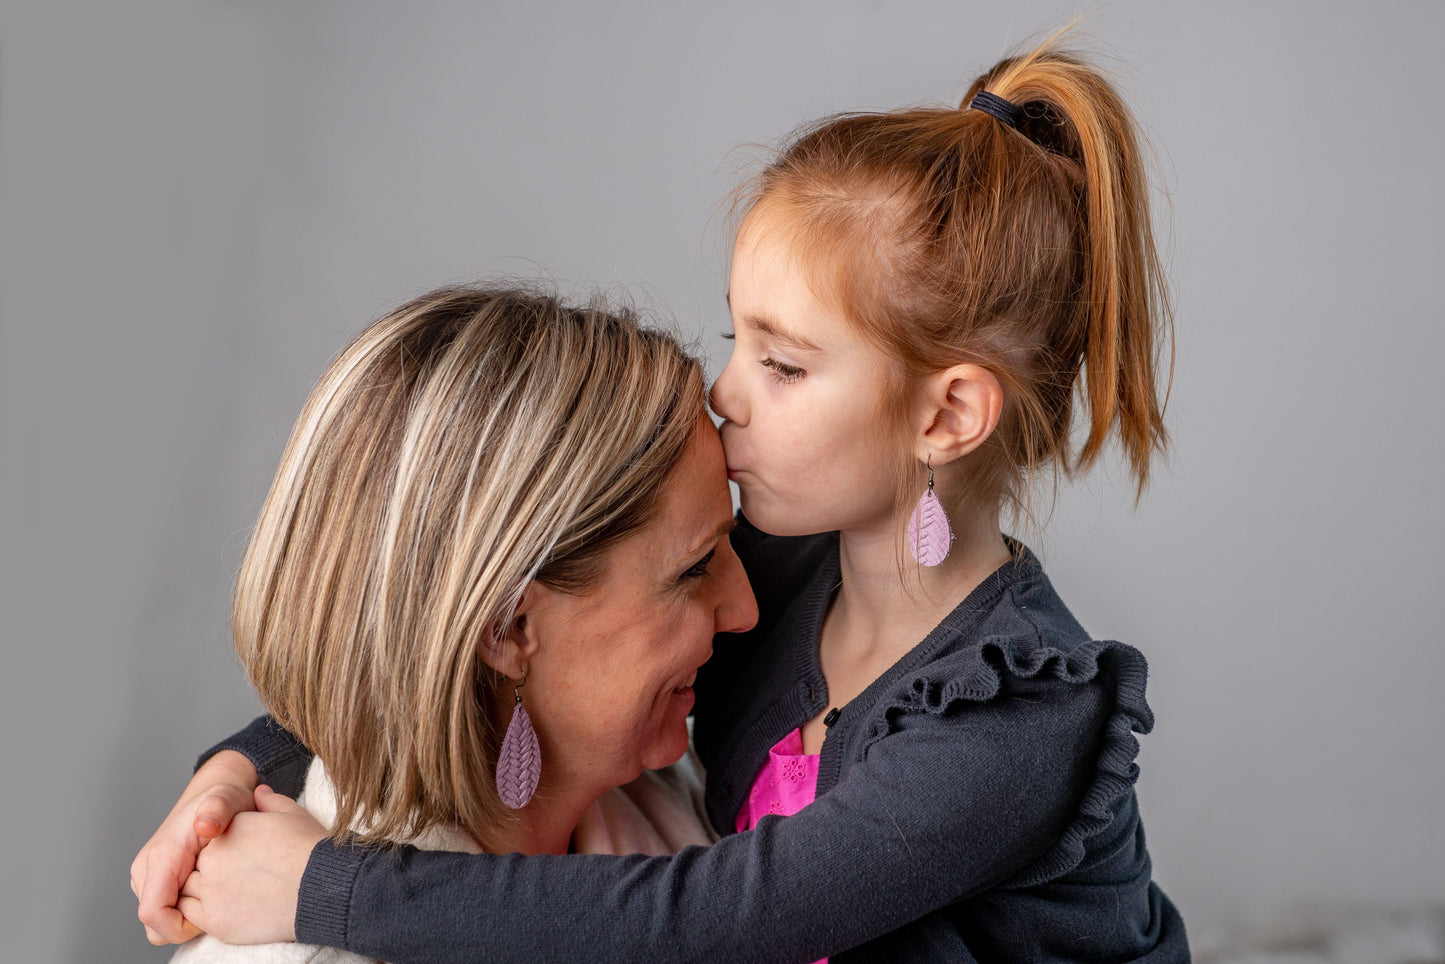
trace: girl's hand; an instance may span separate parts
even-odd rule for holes
[[[177,908],[179,889],[195,867],[198,854],[214,838],[223,833],[237,813],[254,809],[253,791],[259,778],[253,765],[241,754],[227,749],[216,754],[198,769],[165,821],[135,857],[130,870],[131,889],[139,900],[138,917],[145,926],[147,938],[154,944],[181,943],[197,935],[199,931]]]
[[[296,912],[300,883],[314,845],[328,835],[326,829],[294,801],[261,785],[255,792],[256,813],[237,813],[228,832],[205,848],[180,892],[179,912],[206,932],[233,945],[294,941]]]

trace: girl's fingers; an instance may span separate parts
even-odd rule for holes
[[[182,910],[172,907],[165,908],[154,918],[155,926],[147,925],[145,929],[147,938],[153,945],[161,945],[171,943],[183,943],[202,932],[184,916]],[[193,898],[180,898],[183,903]]]
[[[239,786],[231,785],[217,786],[197,807],[193,825],[195,833],[204,840],[210,840],[224,832],[237,812],[250,811],[253,807],[251,794]]]
[[[186,858],[169,847],[157,846],[150,849],[147,871],[139,896],[138,917],[146,927],[148,938],[155,944],[178,943],[188,940],[199,932],[177,911],[176,904],[181,884],[180,873],[189,874],[195,857]]]
[[[257,787],[254,801],[255,807],[259,812],[278,813],[303,810],[301,806],[289,797],[275,792],[268,786],[263,784]]]
[[[181,896],[178,902],[178,913],[184,916],[184,924],[190,929],[192,937],[203,933],[196,925],[192,924],[190,918],[201,916],[201,903],[198,898],[187,896]]]

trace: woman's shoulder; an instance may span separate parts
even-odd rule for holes
[[[608,790],[590,807],[574,830],[572,842],[575,853],[633,854],[638,853],[653,856],[672,854],[688,846],[710,846],[719,838],[707,822],[702,765],[691,747],[682,758],[670,766],[655,770],[645,770],[630,783]]]
[[[334,829],[338,819],[337,796],[336,789],[321,758],[315,757],[307,769],[303,789],[295,800],[327,829]],[[434,824],[415,834],[394,841],[413,846],[420,850],[464,852],[474,854],[483,852],[481,846],[468,834],[455,824]],[[353,832],[365,833],[365,825],[358,819],[349,827]]]
[[[203,934],[177,947],[170,964],[382,964],[374,959],[350,952],[311,944],[283,943],[252,945],[229,945],[207,934]]]

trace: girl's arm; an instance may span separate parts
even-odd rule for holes
[[[267,715],[256,718],[246,727],[204,752],[198,760],[198,767],[204,765],[213,755],[226,750],[234,751],[244,756],[255,769],[257,782],[266,784],[277,792],[294,799],[299,795],[304,785],[307,771],[314,755],[290,733],[279,725],[271,716]]]
[[[898,929],[934,910],[1007,881],[1034,865],[1056,866],[1058,851],[1077,844],[1080,802],[1096,780],[1096,757],[1110,702],[1108,688],[1097,682],[1043,686],[1024,701],[1004,696],[956,715],[923,714],[903,716],[834,789],[792,818],[766,819],[755,831],[729,836],[711,848],[689,848],[669,858],[584,856],[536,857],[455,854],[315,844],[300,885],[294,926],[296,939],[344,948],[394,962],[469,961],[487,957],[565,959],[583,949],[598,960],[813,960]],[[258,844],[267,836],[264,813],[247,826]]]

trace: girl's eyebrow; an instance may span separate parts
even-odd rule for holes
[[[814,342],[801,335],[784,328],[779,323],[749,315],[742,320],[771,338],[788,346],[803,351],[821,352],[822,348]]]
[[[747,315],[738,320],[756,329],[774,340],[796,349],[804,351],[820,352],[824,351],[816,342],[786,328],[778,322],[752,315]],[[731,311],[730,293],[725,297]]]

